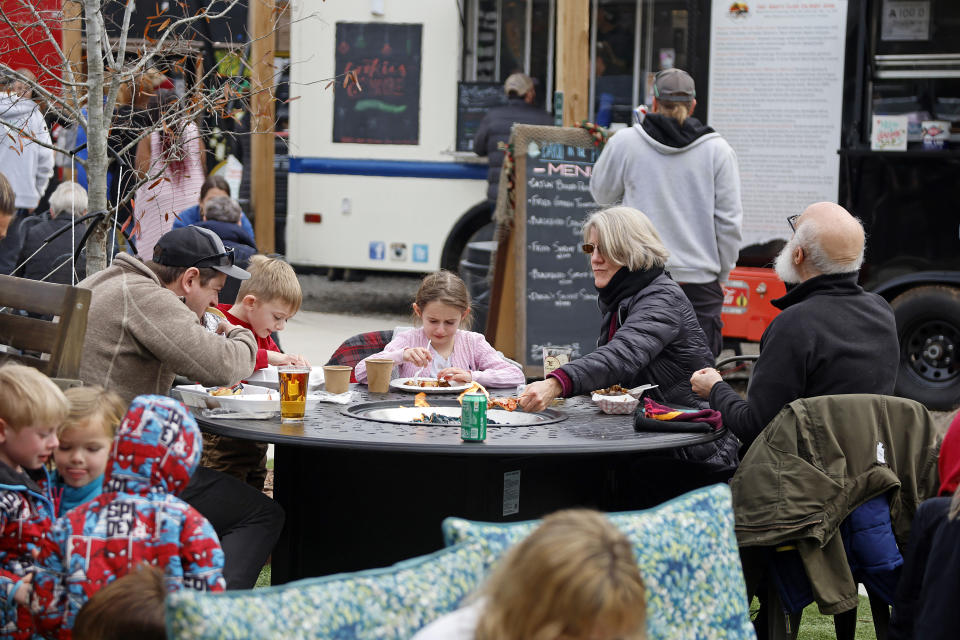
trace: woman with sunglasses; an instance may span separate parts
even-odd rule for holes
[[[546,379],[527,386],[519,401],[525,411],[541,411],[558,396],[571,397],[616,384],[629,388],[643,384],[656,384],[668,405],[682,407],[700,407],[704,405],[692,391],[689,380],[694,371],[712,365],[713,357],[691,304],[679,286],[663,269],[669,253],[646,215],[634,208],[619,206],[597,211],[590,215],[583,228],[583,251],[589,255],[603,319],[596,350],[555,370]],[[714,442],[690,448],[689,458],[735,466],[738,444],[734,437],[729,436]]]

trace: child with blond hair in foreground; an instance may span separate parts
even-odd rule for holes
[[[56,546],[49,537],[56,513],[49,490],[50,483],[45,465],[52,457],[58,443],[56,431],[67,414],[68,406],[63,394],[51,380],[35,369],[17,364],[0,365],[0,638],[26,639],[34,637],[35,624],[28,605],[32,594],[39,607],[46,606],[54,596],[53,585],[33,591],[33,581],[40,564],[56,553]]]
[[[571,509],[548,515],[534,532],[509,550],[477,595],[470,599],[468,605],[433,622],[415,635],[413,640],[527,640],[531,639],[570,640],[642,640],[645,636],[645,589],[631,545],[624,535],[599,512],[583,509]]]

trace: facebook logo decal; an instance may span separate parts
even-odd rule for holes
[[[412,261],[415,262],[425,263],[428,262],[428,245],[424,244],[414,244],[412,252]]]
[[[385,242],[369,242],[369,258],[372,260],[384,260],[386,251]]]

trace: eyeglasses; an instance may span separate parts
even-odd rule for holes
[[[801,214],[795,214],[787,217],[786,219],[792,231],[795,232],[796,230],[796,224]]]
[[[234,247],[225,247],[224,252],[204,257],[197,260],[188,267],[199,267],[200,264],[211,260],[216,260],[216,263],[203,265],[203,267],[226,266],[230,266],[234,265]]]
[[[582,252],[589,255],[596,251],[603,253],[598,244],[590,243],[583,243],[581,246]]]

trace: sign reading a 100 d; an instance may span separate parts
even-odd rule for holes
[[[582,226],[589,212],[597,208],[589,190],[590,177],[597,154],[596,149],[557,143],[530,142],[527,148],[525,168],[526,252],[526,364],[542,364],[542,348],[550,346],[568,346],[573,348],[573,357],[593,351],[602,317],[596,305],[597,295],[588,258],[580,250],[582,239]]]
[[[348,23],[336,24],[336,43],[335,65],[337,78],[341,78],[349,72],[355,72],[362,91],[351,82],[344,88],[339,85],[335,88],[333,142],[376,144],[396,144],[417,145],[419,140],[419,113],[422,24]]]

